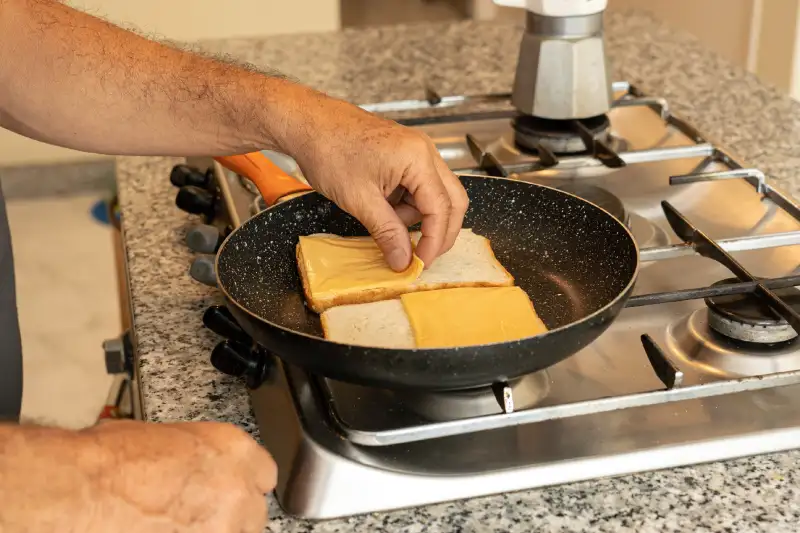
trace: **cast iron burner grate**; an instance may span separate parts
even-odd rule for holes
[[[439,113],[438,110],[464,105],[491,105],[508,102],[511,94],[501,93],[474,95],[442,96],[430,88],[425,88],[425,99],[365,104],[360,106],[367,111],[384,114],[424,111],[431,114],[427,116],[395,117],[398,123],[413,127],[487,120],[509,119],[518,131],[551,130],[551,138],[557,137],[557,131],[570,136],[576,145],[567,148],[577,148],[578,138],[581,142],[581,149],[571,153],[562,153],[549,147],[547,141],[536,143],[534,139],[517,136],[516,143],[528,152],[535,153],[536,161],[508,166],[501,163],[496,155],[480,143],[469,132],[465,136],[467,145],[480,170],[491,176],[502,177],[550,169],[585,169],[603,167],[614,170],[631,164],[662,161],[672,159],[715,157],[719,150],[688,123],[672,114],[666,99],[646,95],[628,82],[615,82],[612,87],[616,96],[611,108],[636,107],[649,107],[671,128],[675,128],[697,144],[688,146],[662,147],[639,150],[627,150],[627,143],[610,134],[605,123],[607,116],[602,116],[547,125],[548,120],[521,115],[515,109],[490,109],[453,113]]]

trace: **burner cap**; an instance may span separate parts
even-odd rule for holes
[[[558,189],[572,194],[590,202],[607,211],[621,222],[627,225],[628,221],[628,214],[621,200],[611,192],[601,187],[575,182],[555,187]]]
[[[575,129],[572,120],[558,120],[548,119],[527,115],[520,115],[512,122],[515,130],[515,142],[522,149],[528,151],[537,151],[537,145],[541,145],[556,154],[573,154],[587,151],[587,147]],[[607,135],[611,123],[605,114],[585,119],[579,119],[583,126],[595,136]]]
[[[739,341],[763,344],[778,343],[791,340],[797,337],[797,333],[784,319],[777,317],[769,306],[753,295],[744,294],[706,298],[705,302],[709,309],[709,326],[719,334]],[[790,287],[772,291],[795,309],[800,310],[800,289]],[[735,277],[716,282],[713,286],[740,282]]]

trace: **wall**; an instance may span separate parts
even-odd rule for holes
[[[67,0],[69,4],[117,23],[124,23],[149,34],[156,34],[174,40],[187,41],[293,33],[337,30],[340,26],[339,0],[223,0]],[[0,129],[0,166],[62,162],[99,159],[101,156],[46,145]]]
[[[762,79],[796,98],[800,97],[800,64],[800,47],[798,43],[798,15],[800,11],[800,0],[609,0],[609,8],[635,8],[647,10],[674,27],[691,32],[713,50],[737,64],[747,68]]]
[[[740,65],[745,66],[748,57],[750,28],[753,12],[753,0],[609,0],[609,8],[634,8],[648,10],[658,18],[677,28],[687,30],[701,39],[707,46]]]
[[[67,3],[90,13],[105,17],[116,22],[127,22],[145,31],[163,35],[172,39],[188,41],[210,39],[335,30],[339,28],[339,0],[108,0],[68,0]]]
[[[760,9],[759,17],[761,21],[757,48],[753,52],[751,69],[759,75],[763,80],[789,92],[793,97],[798,98],[798,85],[795,80],[798,72],[796,63],[800,57],[797,52],[798,27],[797,20],[800,13],[800,0],[759,0],[754,3]]]

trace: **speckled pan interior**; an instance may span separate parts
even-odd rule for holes
[[[461,177],[472,202],[463,225],[488,238],[497,257],[532,299],[539,314],[550,330],[573,323],[607,306],[629,286],[637,268],[637,250],[630,235],[619,222],[592,204],[560,191],[519,181],[474,177]],[[367,234],[361,224],[319,194],[311,193],[266,211],[251,219],[233,233],[220,249],[217,262],[219,284],[229,298],[250,314],[270,323],[297,332],[323,337],[319,317],[306,308],[296,265],[295,248],[300,235],[324,232],[348,236]]]

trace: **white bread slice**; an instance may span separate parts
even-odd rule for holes
[[[400,299],[389,300],[362,304],[338,306],[328,309],[321,314],[321,321],[324,333],[326,339],[343,344],[385,348],[404,349],[413,349],[415,345],[415,338],[408,318]]]
[[[477,287],[512,286],[515,280],[497,260],[491,248],[489,240],[465,228],[460,231],[453,247],[425,269],[416,281],[407,286],[365,290],[344,291],[331,297],[321,298],[311,293],[306,274],[305,265],[299,245],[296,250],[298,267],[307,303],[310,308],[318,313],[335,306],[365,303],[392,299],[409,292],[461,287]],[[420,232],[412,232],[411,237],[414,244],[418,242],[421,236]],[[316,234],[314,236],[335,237],[329,234]]]
[[[512,286],[515,278],[497,261],[488,239],[475,233],[470,229],[464,228],[460,232],[451,250],[441,256],[425,269],[409,290],[404,292],[415,292],[421,290],[432,290],[450,288],[476,286]],[[421,232],[412,232],[412,242],[417,245],[421,236]]]

